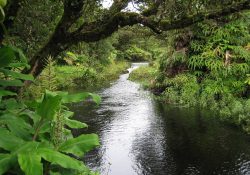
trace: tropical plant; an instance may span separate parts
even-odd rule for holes
[[[80,161],[76,157],[81,157],[87,152],[99,145],[98,136],[94,134],[84,134],[77,137],[73,137],[70,128],[78,129],[79,128],[87,128],[86,124],[72,119],[73,113],[69,111],[65,104],[74,102],[78,102],[89,99],[98,104],[101,98],[97,95],[89,93],[69,94],[66,92],[53,92],[46,90],[43,96],[40,100],[36,100],[23,102],[11,97],[17,94],[8,89],[18,86],[22,88],[23,84],[22,80],[33,81],[33,76],[22,74],[17,71],[20,66],[27,66],[25,57],[20,50],[9,46],[5,46],[0,49],[0,69],[1,75],[0,86],[0,98],[1,102],[0,107],[0,174],[8,173],[11,174],[17,174],[36,175],[60,173],[65,174],[94,174]]]

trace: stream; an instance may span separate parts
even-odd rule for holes
[[[87,165],[92,169],[100,172],[101,175],[250,175],[250,137],[235,127],[221,122],[211,112],[193,108],[180,108],[158,102],[151,96],[150,92],[142,89],[139,84],[132,82],[128,80],[129,73],[123,75],[109,87],[100,90],[96,92],[102,97],[102,101],[99,107],[88,106],[81,103],[75,104],[70,107],[75,113],[76,118],[88,124],[89,126],[88,130],[80,130],[75,134],[90,133],[96,133],[100,138],[101,146],[87,154],[84,159]],[[129,72],[140,66],[147,64],[145,63],[133,63]]]

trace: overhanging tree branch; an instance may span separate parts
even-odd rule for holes
[[[116,15],[106,21],[102,21],[85,24],[85,27],[81,28],[81,32],[79,30],[71,35],[69,39],[72,43],[75,43],[83,41],[88,42],[93,42],[105,38],[109,36],[120,28],[126,26],[130,25],[141,24],[144,26],[148,27],[158,34],[164,31],[183,28],[204,20],[207,19],[214,19],[219,17],[224,16],[237,12],[250,9],[250,1],[245,1],[240,3],[225,7],[217,10],[204,13],[199,13],[195,15],[189,16],[176,20],[169,21],[167,20],[163,20],[159,22],[155,21],[152,19],[144,16],[137,13],[127,12],[129,13],[123,12],[117,13]]]
[[[234,13],[239,12],[245,10],[249,10],[250,8],[250,1],[248,0],[235,4],[231,5],[232,6],[227,6],[222,9],[217,9],[217,10],[204,13],[200,13],[182,18],[182,19],[172,21],[170,20],[163,20],[160,22],[159,23],[159,28],[164,31],[166,31],[174,29],[178,29],[183,28],[202,21],[206,19],[214,19]]]
[[[155,21],[153,18],[145,16],[141,14],[130,12],[120,12],[127,4],[130,0],[115,0],[113,4],[104,16],[100,19],[96,21],[83,23],[80,27],[73,32],[69,32],[70,27],[78,20],[82,13],[83,6],[86,1],[82,0],[64,0],[64,13],[61,20],[58,24],[53,35],[51,37],[49,41],[30,61],[31,69],[23,72],[26,73],[32,73],[35,77],[39,75],[42,71],[46,65],[46,60],[50,54],[55,59],[59,53],[65,50],[74,44],[81,42],[92,42],[100,40],[105,38],[109,36],[120,28],[130,25],[140,24],[144,26],[148,27],[157,33],[174,29],[178,29],[186,27],[206,19],[211,19],[216,18],[227,15],[244,10],[250,10],[250,1],[246,0],[227,6],[223,7],[223,9],[217,9],[217,10],[204,13],[199,13],[195,15],[183,17],[183,18],[175,20],[167,20]],[[79,4],[70,3],[74,1]]]

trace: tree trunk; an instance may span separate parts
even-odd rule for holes
[[[48,62],[48,57],[50,56],[53,58],[57,57],[58,55],[69,47],[69,46],[68,42],[66,45],[64,39],[62,39],[56,35],[37,53],[36,54],[29,62],[30,68],[23,71],[23,73],[30,74],[31,74],[35,77],[39,76],[39,75],[43,70],[46,66]]]

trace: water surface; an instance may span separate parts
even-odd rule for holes
[[[120,78],[109,87],[97,92],[102,98],[102,104],[97,108],[89,107],[81,103],[73,105],[71,109],[75,112],[75,116],[80,120],[87,123],[90,127],[87,131],[79,129],[78,134],[85,133],[97,133],[100,138],[101,146],[87,155],[84,161],[94,170],[98,171],[103,175],[250,175],[250,138],[234,127],[223,124],[217,120],[211,113],[194,109],[180,108],[156,102],[150,95],[148,91],[142,90],[138,84],[127,80],[129,74],[122,74]],[[139,64],[133,64],[129,72],[141,65]]]

